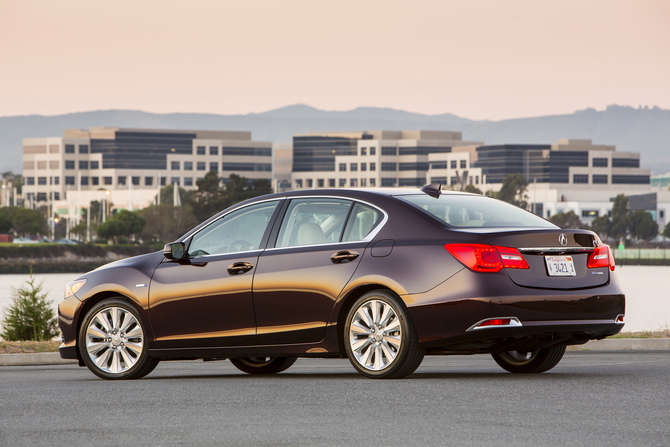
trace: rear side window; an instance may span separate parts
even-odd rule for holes
[[[276,247],[284,247],[333,243],[339,242],[353,202],[348,200],[311,198],[309,199],[296,199],[292,200],[284,218],[277,240]]]
[[[321,198],[293,199],[288,208],[279,232],[276,247],[284,247],[325,244],[363,240],[379,225],[383,217],[382,212],[368,205],[343,199]]]
[[[479,195],[459,195],[443,194],[438,199],[425,195],[418,195],[396,196],[397,198],[410,203],[451,226],[464,228],[483,227],[525,227],[558,228],[557,226],[527,211],[502,201]]]

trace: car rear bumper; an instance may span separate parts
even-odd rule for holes
[[[616,320],[625,314],[625,298],[615,280],[601,287],[575,290],[562,290],[519,287],[511,282],[506,275],[487,275],[483,280],[482,275],[464,270],[436,288],[424,294],[403,296],[418,333],[420,343],[426,347],[440,347],[446,350],[485,352],[508,350],[507,346],[523,345],[536,346],[558,344],[581,344],[593,339],[600,339],[620,332],[624,322]],[[473,329],[481,320],[510,318],[520,323],[501,327],[489,326]]]

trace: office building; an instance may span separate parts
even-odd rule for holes
[[[369,187],[421,187],[427,183],[427,175],[430,168],[430,156],[434,154],[450,154],[454,147],[481,144],[461,140],[461,132],[439,131],[360,131],[358,132],[324,132],[295,135],[293,139],[293,148],[292,179],[293,189],[314,188]]]

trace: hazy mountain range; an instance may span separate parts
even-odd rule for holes
[[[11,170],[19,174],[22,169],[22,139],[34,137],[60,137],[65,129],[100,127],[148,128],[153,129],[242,130],[251,131],[253,140],[279,142],[291,142],[293,134],[323,131],[388,130],[441,130],[462,131],[464,140],[481,141],[486,144],[523,143],[551,144],[560,139],[590,139],[596,144],[614,144],[618,151],[641,152],[641,166],[652,168],[652,175],[670,173],[670,111],[657,108],[636,108],[613,105],[602,111],[587,109],[568,114],[492,121],[465,119],[452,114],[428,115],[385,108],[362,107],[349,111],[337,112],[320,110],[304,105],[293,105],[266,112],[241,115],[228,115],[185,113],[160,114],[129,110],[110,110],[74,113],[54,116],[35,115],[0,117],[0,172]]]

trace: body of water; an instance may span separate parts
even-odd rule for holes
[[[626,296],[626,312],[624,332],[655,331],[670,328],[670,266],[617,266],[616,273]],[[37,283],[43,280],[43,292],[48,294],[48,299],[52,301],[55,310],[62,299],[65,284],[82,274],[74,273],[70,274],[36,274]],[[6,274],[0,276],[0,308],[4,319],[4,309],[11,304],[11,290],[22,286],[29,275]]]

